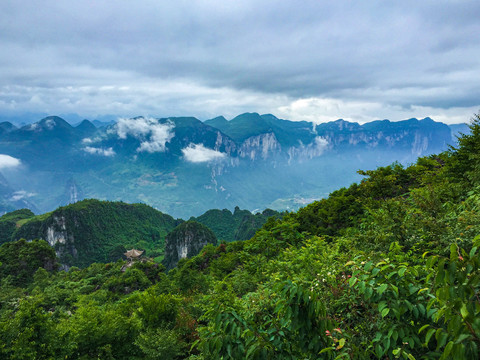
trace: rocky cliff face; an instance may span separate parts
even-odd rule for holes
[[[259,159],[266,160],[269,156],[281,151],[281,147],[274,133],[268,133],[250,137],[245,140],[240,147],[239,152],[239,156],[243,158],[247,158],[252,161]]]
[[[176,266],[179,260],[197,255],[204,246],[208,244],[216,244],[217,240],[213,232],[205,226],[195,221],[187,221],[178,226],[167,235],[165,246],[165,255],[163,263],[167,269],[171,269]]]
[[[49,245],[54,248],[57,256],[61,261],[63,269],[68,269],[78,256],[78,251],[75,246],[75,233],[78,229],[67,227],[67,220],[64,214],[55,213],[43,220],[38,220],[34,218],[25,225],[19,228],[13,235],[15,239],[25,238],[30,241],[36,239],[43,239],[47,241]]]

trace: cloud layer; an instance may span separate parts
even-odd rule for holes
[[[0,154],[0,170],[17,167],[21,165],[21,161],[18,159],[8,155],[2,154]]]
[[[207,148],[202,144],[189,144],[189,146],[183,149],[182,148],[182,152],[186,161],[194,163],[201,163],[222,160],[228,156],[226,154],[212,149]]]
[[[2,26],[0,70],[0,114],[21,112],[78,113],[90,117],[106,114],[167,116],[190,115],[206,118],[222,114],[230,117],[244,111],[272,113],[296,120],[315,118],[318,122],[341,117],[361,121],[390,117],[394,120],[414,116],[436,116],[450,122],[480,109],[480,87],[477,80],[480,76],[480,21],[480,2],[472,0],[462,0],[455,2],[417,1],[388,2],[377,0],[366,2],[304,0],[301,4],[295,1],[189,1],[161,2],[148,0],[132,3],[93,2],[89,1],[63,2],[47,0],[39,4],[4,0],[0,6],[0,22]],[[315,105],[298,108],[303,100]]]
[[[137,149],[138,152],[147,152],[151,153],[158,152],[165,152],[165,145],[174,135],[173,129],[175,124],[171,123],[161,124],[157,119],[141,117],[139,118],[120,118],[116,125],[116,129],[119,139],[126,139],[128,135],[138,139],[141,141],[140,145]]]

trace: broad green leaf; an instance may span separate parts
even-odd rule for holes
[[[383,309],[381,313],[382,317],[384,317],[388,314],[390,310],[389,308],[384,308],[386,309]]]
[[[431,325],[427,324],[423,326],[418,330],[418,334],[419,334],[424,330],[430,326]]]
[[[444,351],[441,357],[440,356],[440,360],[449,359],[449,357],[448,357],[451,351],[454,344],[453,341],[450,341],[445,347]]]
[[[471,250],[469,254],[469,256],[470,258],[474,256],[477,250],[477,248],[475,245]]]
[[[385,301],[381,301],[378,305],[378,309],[380,312],[387,306],[387,302]]]
[[[388,286],[388,284],[383,284],[377,289],[377,293],[381,295],[382,294],[384,293]]]
[[[428,330],[425,338],[425,345],[428,346],[428,344],[432,336],[436,331],[434,328],[432,328]]]

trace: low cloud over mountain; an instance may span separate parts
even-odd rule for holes
[[[225,159],[227,155],[218,151],[211,149],[207,148],[202,144],[189,144],[189,146],[183,149],[182,148],[182,152],[186,161],[194,163],[211,162],[209,161],[220,160]]]
[[[418,157],[440,152],[455,142],[454,134],[465,130],[460,127],[451,127],[428,118],[393,122],[385,120],[362,124],[341,120],[319,124],[282,120],[270,114],[244,113],[230,120],[220,117],[203,122],[193,117],[174,117],[157,119],[149,117],[122,118],[116,123],[97,128],[87,119],[74,127],[59,117],[47,117],[34,124],[18,128],[2,122],[0,137],[0,169],[5,177],[5,200],[16,201],[8,207],[25,206],[25,198],[42,211],[49,211],[63,204],[83,198],[95,198],[147,203],[175,216],[187,218],[201,213],[210,208],[233,208],[237,206],[248,209],[294,209],[339,187],[361,179],[357,172],[360,168],[366,170],[397,161],[408,164]]]
[[[162,124],[159,123],[157,119],[140,117],[131,119],[127,118],[120,118],[117,123],[115,129],[120,139],[126,139],[129,135],[137,139],[141,140],[140,146],[137,149],[138,152],[147,152],[152,153],[165,151],[165,143],[169,141],[174,135],[173,131],[174,127],[173,123],[169,122]]]

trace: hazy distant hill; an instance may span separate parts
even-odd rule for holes
[[[219,241],[227,241],[227,242],[250,239],[255,233],[270,217],[281,218],[282,214],[270,209],[267,209],[260,213],[253,214],[247,210],[241,210],[236,206],[233,213],[227,209],[220,210],[216,209],[209,210],[205,213],[196,218],[191,218],[194,220],[204,225],[205,225],[213,231]]]
[[[376,121],[362,125],[341,120],[316,125],[308,122],[296,122],[279,119],[270,114],[244,113],[229,121],[221,116],[204,122],[192,117],[119,119],[115,124],[95,123],[85,120],[75,126],[56,116],[47,117],[36,123],[18,127],[6,122],[0,123],[0,153],[19,159],[22,166],[0,170],[4,178],[0,188],[1,212],[23,207],[29,207],[41,212],[50,211],[61,205],[80,200],[85,197],[130,202],[144,202],[174,216],[186,218],[199,215],[211,208],[232,209],[236,206],[252,210],[270,207],[276,209],[295,209],[299,206],[359,179],[357,169],[370,169],[396,161],[407,164],[419,157],[444,150],[455,141],[452,135],[462,130],[457,126],[450,127],[427,118],[422,120],[412,119],[396,122],[386,120]]]

